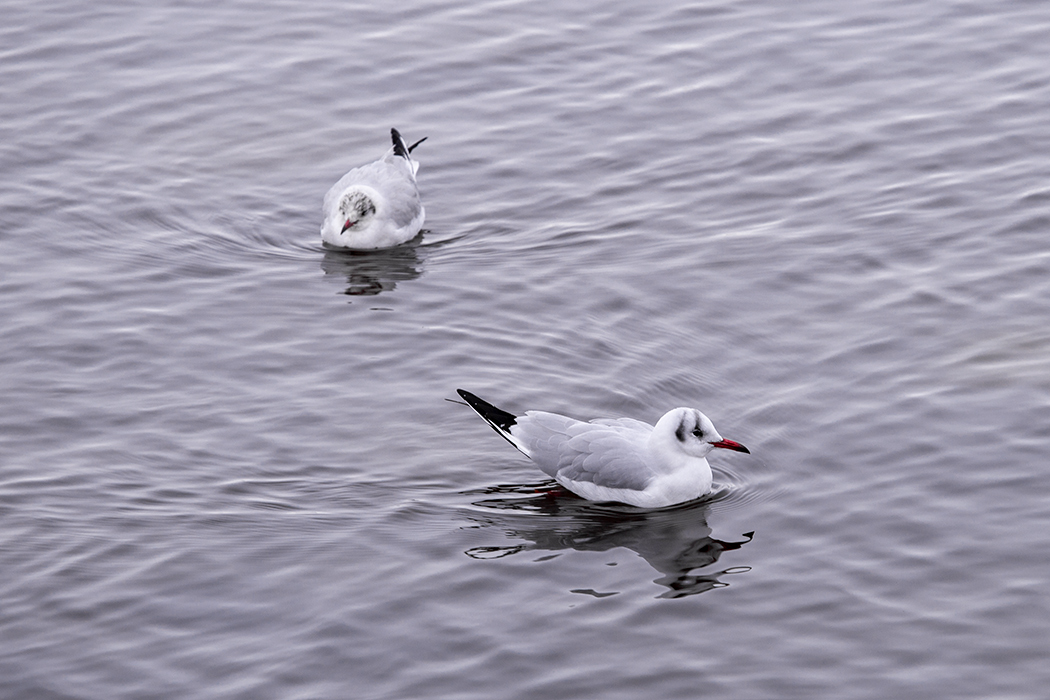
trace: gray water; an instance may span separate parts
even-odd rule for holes
[[[408,0],[393,9],[323,2],[41,2],[4,4],[0,35],[0,690],[2,698],[837,698],[1043,698],[1050,683],[1050,8],[1044,2],[578,2]],[[651,513],[564,495],[453,397],[461,386],[509,410],[546,409],[584,418],[625,415],[652,422],[672,406],[697,406],[754,453],[715,455],[716,495],[703,501]],[[422,240],[392,251],[352,255],[322,249],[318,232],[322,194],[348,169],[381,156],[393,126],[414,142],[428,218]]]

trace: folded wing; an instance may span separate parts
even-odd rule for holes
[[[531,457],[544,472],[557,479],[575,482],[589,482],[599,486],[616,489],[643,490],[655,475],[644,460],[646,440],[652,428],[644,423],[630,419],[600,420],[588,423],[578,421],[556,414],[530,410],[519,418],[511,432],[528,448]]]

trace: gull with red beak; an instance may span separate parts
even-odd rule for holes
[[[645,508],[663,507],[694,500],[712,491],[712,473],[706,457],[714,447],[749,453],[746,447],[719,434],[708,417],[695,408],[676,408],[666,413],[654,426],[631,418],[601,419],[584,422],[557,414],[539,411],[527,411],[521,416],[515,416],[488,403],[461,388],[458,393],[494,430],[565,488],[588,500],[620,502]]]
[[[364,250],[392,247],[411,240],[420,232],[425,216],[415,178],[419,164],[412,159],[411,153],[425,138],[407,147],[397,129],[391,129],[392,148],[378,161],[350,170],[325,195],[323,205],[324,221],[321,228],[322,242],[331,247],[355,250]]]

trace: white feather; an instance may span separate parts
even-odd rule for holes
[[[321,227],[321,236],[324,243],[333,247],[360,250],[392,247],[411,240],[419,233],[425,219],[425,211],[421,201],[415,177],[419,164],[405,151],[406,155],[397,155],[393,146],[382,158],[372,163],[351,170],[332,186],[325,196],[323,204],[324,221]],[[401,139],[395,130],[392,138]]]

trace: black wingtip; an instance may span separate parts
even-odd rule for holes
[[[411,160],[410,155],[415,148],[428,138],[426,136],[418,140],[410,146],[406,146],[404,139],[396,128],[391,128],[391,137],[395,155]]]
[[[391,138],[395,155],[410,159],[409,155],[410,151],[407,147],[399,131],[395,128],[391,128]]]
[[[516,421],[516,416],[492,405],[469,392],[458,388],[457,392],[466,402],[473,409],[485,420],[495,427],[505,432],[509,432],[511,426],[515,425]]]

